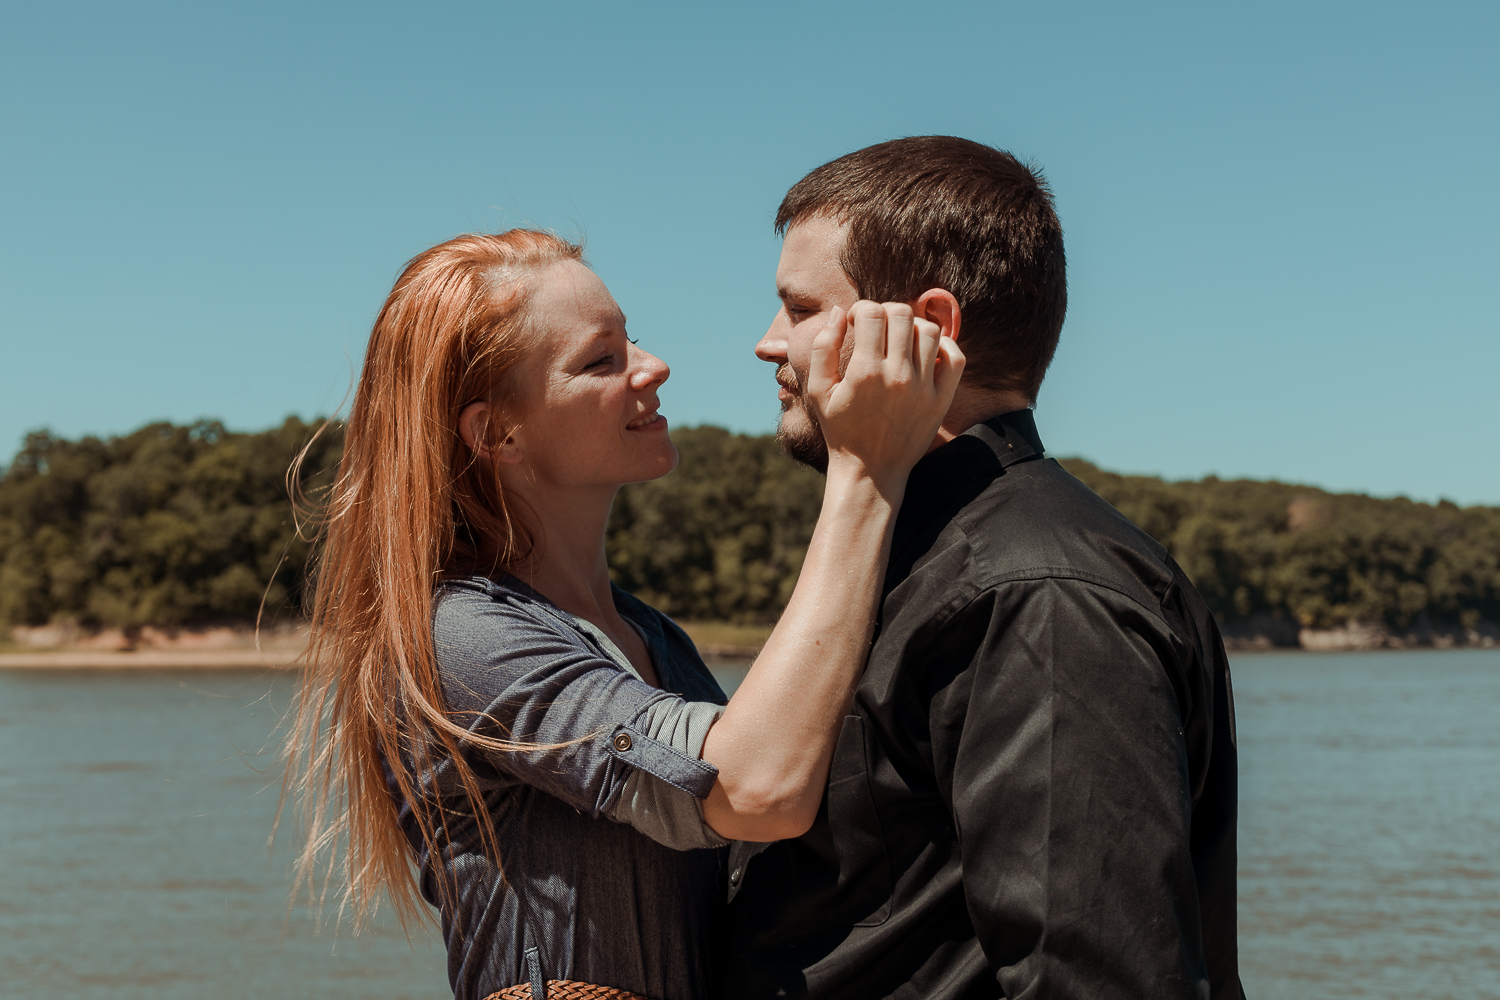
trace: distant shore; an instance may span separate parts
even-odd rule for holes
[[[0,670],[94,670],[253,669],[283,670],[297,668],[300,653],[283,651],[227,650],[178,650],[144,649],[121,651],[59,649],[34,652],[0,652]]]
[[[262,630],[259,643],[253,629],[247,626],[224,626],[206,629],[161,630],[148,627],[130,635],[116,629],[90,634],[53,627],[14,630],[13,641],[0,646],[0,670],[75,670],[84,671],[204,669],[217,670],[289,670],[301,668],[308,638],[303,626],[281,626]],[[682,623],[707,663],[742,663],[755,658],[772,627],[690,622]]]
[[[92,671],[205,669],[212,670],[289,670],[301,668],[307,641],[306,627],[285,625],[262,630],[259,639],[249,626],[169,631],[145,628],[129,636],[117,630],[86,634],[51,628],[17,629],[11,642],[0,646],[0,670]],[[1486,622],[1481,631],[1393,634],[1382,627],[1358,623],[1331,630],[1283,628],[1279,633],[1256,622],[1250,627],[1230,625],[1224,629],[1225,645],[1231,654],[1307,651],[1348,652],[1393,649],[1497,648],[1494,630]],[[680,622],[709,665],[746,665],[755,658],[772,630],[770,625],[739,625],[716,622]]]

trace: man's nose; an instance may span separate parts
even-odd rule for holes
[[[777,316],[754,349],[756,356],[761,360],[780,365],[788,362],[788,341],[782,320],[783,315],[779,310]]]

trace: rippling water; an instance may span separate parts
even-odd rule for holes
[[[14,672],[0,674],[0,986],[4,998],[96,998],[309,997],[371,1000],[448,995],[441,949],[433,932],[419,928],[412,944],[387,920],[359,939],[314,928],[306,908],[286,913],[288,845],[265,846],[277,792],[273,754],[260,754],[294,690],[294,677],[244,673],[53,674]],[[1500,989],[1500,652],[1245,656],[1234,660],[1242,751],[1241,950],[1245,984],[1252,998],[1383,997],[1495,998]],[[741,673],[724,666],[726,687]]]
[[[1240,894],[1241,962],[1247,991],[1258,998],[1425,997],[1459,1000],[1500,998],[1500,651],[1469,651],[1245,656],[1233,661],[1241,747]]]

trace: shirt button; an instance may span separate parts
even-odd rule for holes
[[[615,749],[620,752],[624,752],[628,751],[632,748],[633,742],[631,736],[625,732],[620,732],[613,739],[613,744]]]
[[[742,868],[735,868],[730,875],[730,881],[732,885],[736,886],[740,883],[742,876]]]

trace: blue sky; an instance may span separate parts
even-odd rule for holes
[[[673,365],[662,410],[679,426],[707,421],[754,433],[772,429],[777,411],[771,369],[750,354],[775,309],[773,213],[784,190],[815,165],[870,143],[908,134],[959,133],[1040,164],[1054,188],[1067,235],[1071,304],[1061,348],[1038,402],[1038,421],[1052,454],[1085,456],[1111,469],[1168,475],[1276,478],[1377,494],[1500,504],[1500,99],[1500,6],[1492,4],[755,4],[371,4],[13,4],[0,37],[0,451],[11,455],[28,429],[115,434],[154,419],[220,418],[242,430],[333,410],[347,391],[374,314],[404,260],[457,232],[534,224],[586,236],[592,263],[622,304],[641,343]]]

